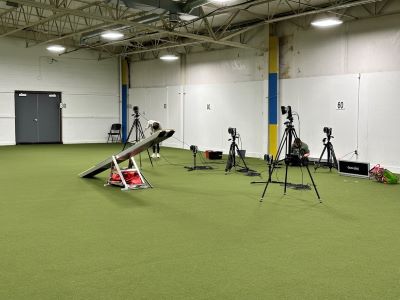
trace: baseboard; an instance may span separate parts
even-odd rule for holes
[[[97,143],[95,144],[99,144],[103,143],[105,144],[108,142],[105,140],[79,140],[65,141],[64,139],[63,144],[93,144]]]
[[[0,146],[7,146],[16,145],[15,141],[2,141],[1,143],[0,141]]]

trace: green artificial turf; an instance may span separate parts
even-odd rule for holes
[[[20,145],[0,148],[1,184],[0,217],[0,299],[400,299],[400,185],[383,185],[370,180],[339,176],[336,172],[322,169],[312,173],[317,184],[323,203],[319,203],[313,190],[288,190],[284,197],[282,187],[277,184],[269,185],[263,204],[258,201],[265,185],[249,183],[259,177],[248,177],[236,172],[225,175],[223,162],[218,160],[214,170],[187,172],[182,165],[192,165],[192,155],[190,151],[162,148],[161,157],[151,168],[146,154],[142,154],[143,173],[156,188],[124,192],[117,187],[103,186],[108,174],[104,172],[93,179],[80,179],[77,174],[120,150],[121,145]],[[248,164],[266,177],[266,168],[261,160],[247,159]],[[289,182],[301,183],[302,179],[300,168],[289,168]],[[274,174],[274,179],[284,180],[284,172],[282,168]],[[308,175],[303,169],[303,182],[310,182]]]

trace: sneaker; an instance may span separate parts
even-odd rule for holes
[[[158,157],[156,158],[160,158],[160,154],[158,152],[156,156]]]
[[[156,154],[154,152],[151,156],[151,158],[156,158]]]

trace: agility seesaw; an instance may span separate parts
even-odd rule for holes
[[[172,136],[176,132],[173,130],[159,130],[148,137],[138,142],[117,154],[113,155],[105,160],[83,172],[78,175],[82,178],[90,178],[111,168],[111,173],[106,185],[113,184],[123,186],[122,190],[145,188],[152,187],[150,183],[144,177],[140,171],[135,161],[134,156],[163,141]],[[125,172],[132,172],[140,178],[134,183],[129,183],[125,180],[124,175]],[[122,170],[119,164],[129,159],[133,168]],[[119,177],[118,184],[113,178],[113,171],[116,171]]]

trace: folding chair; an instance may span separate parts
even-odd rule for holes
[[[110,138],[112,143],[117,142],[121,142],[121,124],[117,123],[113,123],[115,124],[112,124],[110,130],[108,134],[108,138],[107,142],[108,144],[110,140]]]

